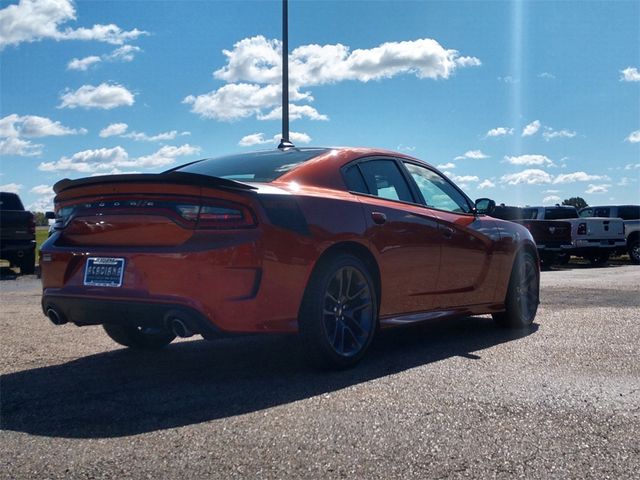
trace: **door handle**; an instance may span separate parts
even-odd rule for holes
[[[387,219],[385,214],[381,212],[375,212],[375,211],[371,213],[371,216],[375,224],[381,225],[385,223]]]
[[[454,229],[449,227],[443,227],[442,229],[442,233],[445,238],[447,239],[451,239],[454,233]]]

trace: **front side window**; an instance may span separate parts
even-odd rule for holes
[[[383,198],[391,200],[398,200],[406,202],[414,202],[409,186],[398,167],[397,163],[393,160],[371,160],[357,164],[360,170],[368,188],[370,194]]]
[[[425,201],[426,206],[436,209],[446,211],[457,213],[471,213],[471,208],[466,198],[447,180],[435,172],[424,167],[411,163],[405,163],[406,167],[416,184]]]
[[[593,209],[591,208],[587,208],[580,211],[579,215],[584,218],[593,217]]]

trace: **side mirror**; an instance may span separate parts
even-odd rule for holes
[[[488,198],[480,198],[475,201],[475,205],[476,213],[481,214],[491,214],[495,209],[496,205],[495,201]]]
[[[46,213],[45,211],[45,218],[48,219],[55,219],[55,213],[51,211],[47,211]]]

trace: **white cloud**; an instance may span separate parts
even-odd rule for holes
[[[61,96],[61,103],[58,108],[69,108],[73,109],[78,107],[89,108],[112,109],[121,106],[130,106],[134,104],[134,94],[121,85],[103,83],[97,86],[84,85],[75,91],[68,91]]]
[[[28,137],[32,138],[50,136],[61,136],[87,133],[87,129],[74,129],[64,126],[58,121],[53,121],[49,118],[32,115],[20,116],[16,114],[12,114],[0,119],[0,137]]]
[[[135,131],[121,136],[123,138],[128,138],[132,139],[136,141],[146,141],[150,142],[171,140],[175,139],[178,134],[177,130],[173,130],[168,132],[164,132],[154,135],[148,135],[145,133]]]
[[[478,190],[481,190],[489,188],[493,188],[496,186],[495,183],[488,179],[486,179],[482,181],[477,187]]]
[[[442,170],[446,170],[455,168],[456,166],[454,163],[450,162],[447,163],[438,165],[437,164],[436,168]]]
[[[89,69],[93,65],[102,61],[102,60],[99,56],[91,55],[93,56],[88,56],[81,59],[73,58],[67,65],[67,69],[70,70],[85,71]]]
[[[92,55],[81,59],[73,58],[67,65],[67,69],[70,70],[86,71],[93,65],[95,65],[104,61],[113,62],[131,62],[135,58],[135,54],[141,51],[140,47],[128,45],[124,45],[116,49],[112,53],[99,56]]]
[[[490,130],[486,133],[485,138],[488,137],[497,137],[502,136],[511,135],[515,132],[513,128],[503,127],[497,127]]]
[[[541,78],[551,80],[556,78],[555,75],[552,74],[548,72],[543,72],[538,75],[538,78]]]
[[[460,176],[458,175],[453,174],[449,176],[456,182],[463,183],[477,182],[479,181],[479,177],[471,175],[462,175]]]
[[[243,136],[237,145],[245,147],[257,145],[272,144],[278,144],[281,138],[281,134],[277,134],[270,138],[265,137],[265,133],[256,133]],[[311,138],[308,134],[300,132],[292,132],[289,133],[289,140],[296,145],[301,143],[305,144],[310,142]]]
[[[607,193],[610,186],[612,185],[608,184],[599,184],[597,185],[593,184],[589,184],[587,190],[585,190],[585,193],[590,194],[594,194]]]
[[[621,74],[620,81],[635,82],[640,81],[640,73],[636,67],[628,67],[625,69],[620,71]]]
[[[640,168],[640,163],[635,163],[637,164],[629,164],[625,165],[624,170],[629,170],[636,169]]]
[[[510,185],[526,184],[530,185],[551,183],[553,179],[551,175],[544,171],[539,169],[526,169],[526,170],[516,173],[504,175],[500,178],[501,183],[506,183]]]
[[[115,123],[109,125],[100,131],[99,136],[103,138],[106,138],[111,136],[120,135],[124,134],[128,128],[128,125],[125,123]]]
[[[124,45],[118,48],[117,48],[110,54],[103,57],[106,61],[113,61],[130,62],[134,60],[135,54],[141,52],[141,48],[136,46],[128,45]]]
[[[317,120],[324,121],[328,120],[328,116],[321,114],[314,108],[308,105],[301,105],[289,104],[289,116],[290,120],[294,120],[305,117],[311,120]],[[277,107],[266,114],[257,114],[257,120],[280,120],[282,117],[282,107]]]
[[[76,20],[76,13],[73,2],[69,0],[20,0],[18,4],[10,5],[0,11],[0,50],[9,45],[18,45],[24,42],[31,42],[44,39],[63,40],[91,40],[120,45],[148,33],[137,29],[126,31],[113,24],[105,25],[97,24],[90,28],[83,27],[75,29],[68,27],[62,30],[63,25],[72,20]]]
[[[130,158],[126,150],[119,146],[109,149],[103,148],[78,152],[70,157],[63,157],[56,162],[42,162],[38,168],[42,171],[73,171],[85,173],[100,171],[107,171],[120,168],[154,168],[166,166],[175,162],[176,158],[199,153],[200,147],[185,144],[180,146],[164,146],[152,154],[135,158]]]
[[[609,177],[605,176],[596,175],[588,174],[582,171],[575,172],[566,174],[560,174],[554,179],[553,184],[559,184],[590,181],[597,180],[609,180]]]
[[[525,126],[522,132],[522,137],[531,136],[536,134],[540,128],[542,123],[538,120],[536,120]]]
[[[50,185],[41,184],[34,187],[30,189],[30,193],[43,196],[44,195],[50,195],[54,194],[53,187]]]
[[[553,189],[549,189],[545,190],[541,193],[556,194],[557,194],[561,192],[561,190]]]
[[[526,165],[531,166],[535,165],[540,166],[553,166],[554,162],[547,157],[543,155],[536,155],[526,154],[528,155],[512,156],[505,156],[504,159],[505,162],[513,165]]]
[[[292,102],[313,101],[312,93],[301,90],[312,86],[331,84],[343,81],[354,80],[365,82],[384,79],[403,74],[412,74],[419,78],[448,79],[458,68],[481,65],[481,61],[473,57],[460,57],[456,50],[447,50],[433,39],[420,39],[415,41],[393,42],[385,43],[373,48],[351,50],[343,44],[325,45],[310,44],[298,47],[290,53],[289,62],[290,98]],[[261,35],[241,40],[235,44],[232,50],[222,50],[227,59],[226,65],[214,72],[214,77],[228,83],[219,89],[200,95],[188,95],[183,102],[192,105],[191,111],[205,118],[228,121],[255,116],[262,119],[275,119],[280,117],[281,41],[269,40]],[[302,110],[295,104],[290,107],[292,119],[303,117],[320,120],[327,119],[325,115],[310,107]]]
[[[266,139],[264,133],[253,133],[255,134],[250,134],[242,137],[237,145],[245,147],[264,144],[271,143],[271,139]]]
[[[192,146],[188,144],[185,144],[178,147],[174,146],[164,146],[151,155],[140,157],[131,161],[118,163],[116,166],[132,168],[148,168],[163,167],[174,163],[177,157],[193,155],[200,152],[200,148],[196,146]]]
[[[27,157],[30,156],[37,156],[41,154],[44,146],[40,144],[34,144],[30,141],[21,139],[16,137],[9,137],[0,141],[0,155],[10,155]]]
[[[559,130],[555,130],[549,127],[545,127],[545,131],[543,133],[543,138],[547,141],[557,138],[572,138],[576,136],[576,132],[565,129]]]
[[[638,130],[631,132],[629,135],[625,140],[626,141],[632,143],[640,143],[640,130]]]
[[[546,205],[554,205],[562,200],[560,196],[554,195],[550,195],[543,198],[543,204]]]
[[[55,194],[51,185],[41,184],[43,185],[38,185],[30,189],[30,192],[39,196],[39,198],[37,199],[27,207],[28,210],[33,211],[49,211],[53,210],[53,201]]]
[[[489,158],[489,156],[485,154],[480,150],[472,150],[465,152],[463,155],[455,157],[454,160],[475,159],[484,159]]]
[[[4,192],[13,193],[19,194],[21,190],[23,187],[23,185],[14,183],[10,183],[8,184],[0,185],[0,191]]]
[[[515,84],[519,83],[519,79],[517,79],[512,76],[508,75],[509,76],[501,77],[497,77],[497,80],[506,83],[511,84]]]

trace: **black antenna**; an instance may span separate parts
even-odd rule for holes
[[[288,69],[288,0],[283,0],[282,4],[283,8],[282,13],[283,16],[282,21],[282,137],[277,149],[282,149],[294,147],[289,138],[289,92]]]

